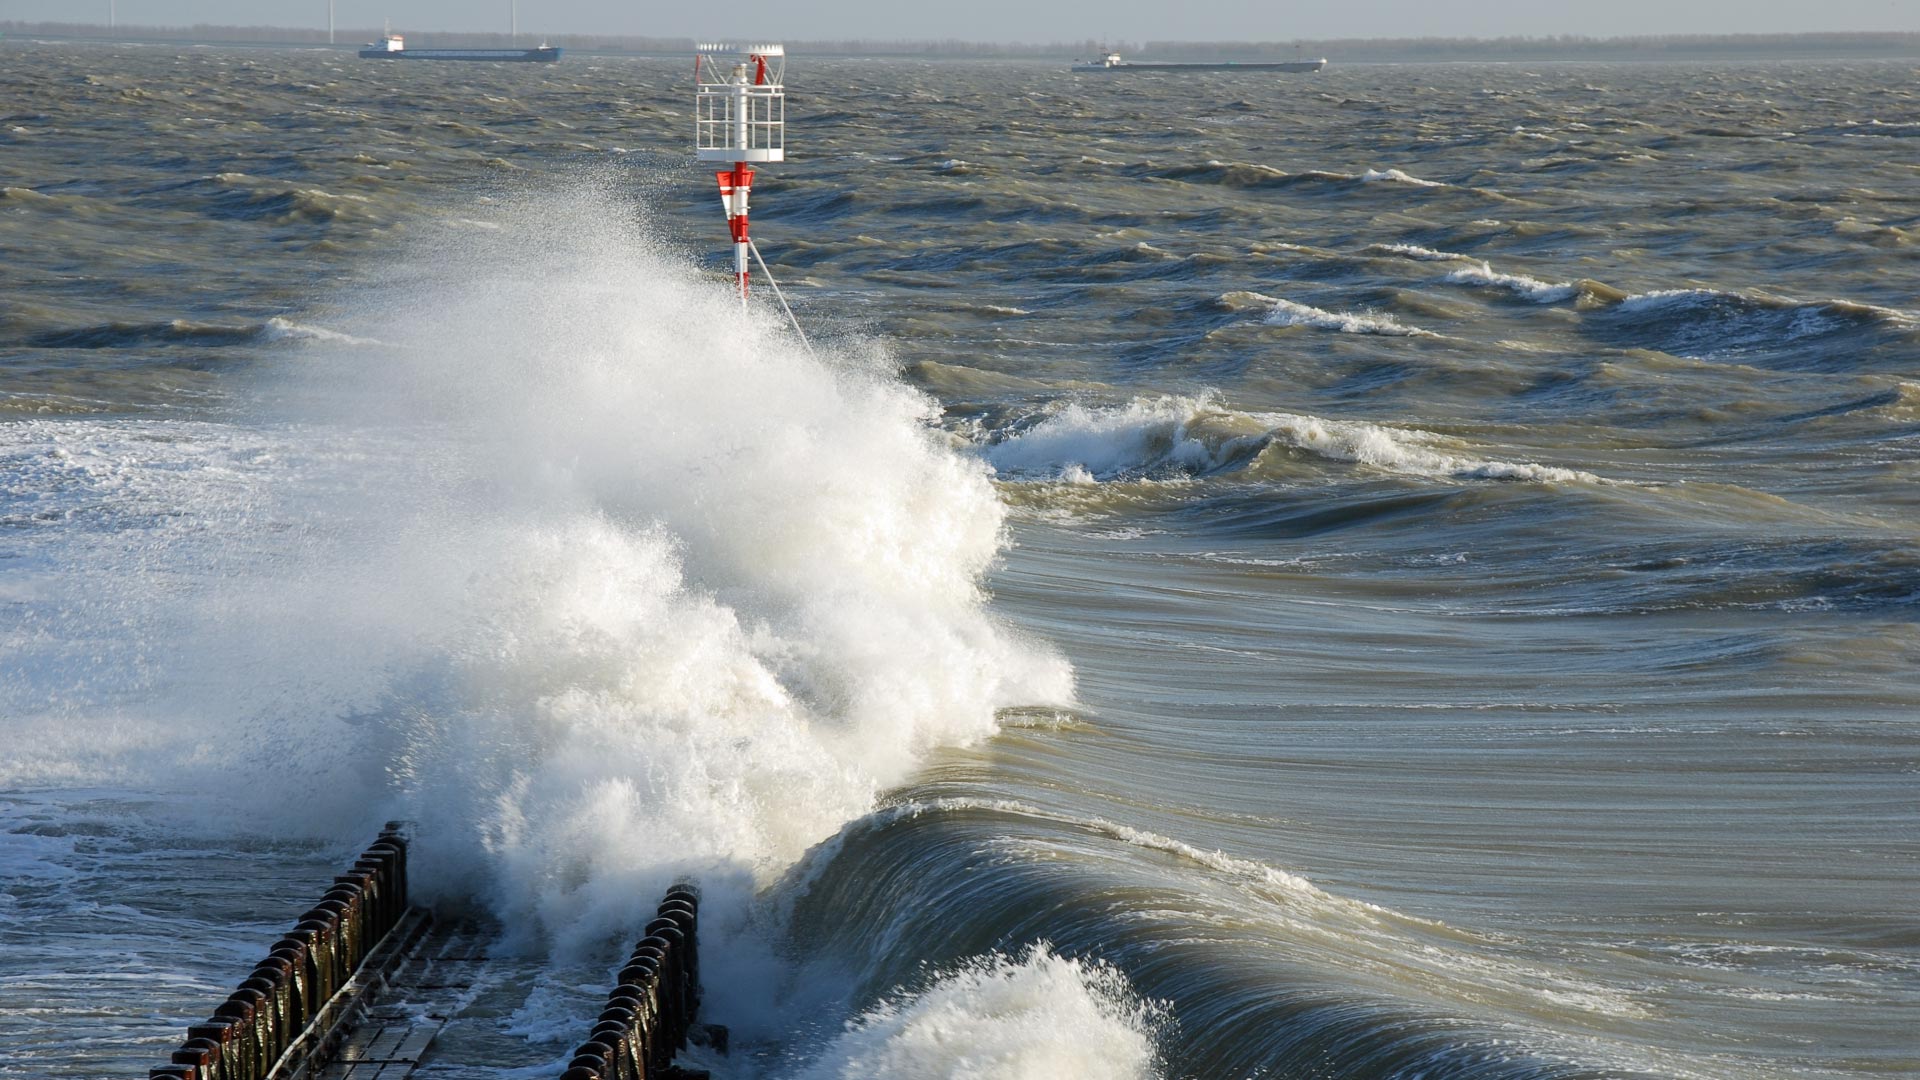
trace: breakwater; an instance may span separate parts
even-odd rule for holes
[[[390,823],[370,845],[207,1019],[188,1028],[186,1039],[165,1064],[150,1069],[150,1080],[355,1080],[412,1075],[454,1009],[436,991],[471,988],[471,973],[488,960],[471,948],[472,926],[458,921],[438,926],[429,910],[410,904],[407,877],[408,842],[400,823]],[[692,1042],[726,1053],[727,1029],[697,1023],[701,996],[697,941],[698,891],[689,884],[669,888],[616,976],[616,983],[584,1042],[566,1063],[563,1080],[700,1080],[706,1073],[674,1066],[675,1057]]]
[[[561,1080],[646,1080],[657,1077],[703,1077],[706,1073],[674,1067],[676,1053],[695,1040],[725,1053],[727,1043],[726,1028],[696,1024],[701,994],[696,934],[698,893],[689,885],[671,887],[626,962],[586,1042],[576,1050]]]
[[[166,1064],[150,1069],[151,1080],[265,1080],[269,1077],[303,1077],[325,1063],[383,984],[385,976],[422,936],[431,918],[408,904],[407,841],[399,823],[391,823],[290,931],[273,944],[268,954],[206,1021],[188,1027],[187,1038]]]

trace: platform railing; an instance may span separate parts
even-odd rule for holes
[[[402,824],[394,821],[294,926],[205,1022],[189,1026],[185,1042],[171,1054],[170,1063],[150,1069],[151,1080],[279,1080],[305,1074],[328,1054],[373,989],[368,970],[381,969],[423,931],[428,917],[408,907],[407,843]]]
[[[697,1023],[701,994],[697,940],[698,892],[684,883],[669,889],[617,977],[615,985],[587,1040],[575,1052],[560,1080],[652,1080],[656,1078],[704,1075],[673,1066],[675,1056],[693,1040],[726,1052],[726,1029]]]

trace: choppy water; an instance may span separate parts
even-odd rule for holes
[[[1920,93],[1912,65],[1338,67],[1313,77],[1080,78],[1045,66],[791,61],[793,160],[756,184],[756,232],[824,351],[810,359],[765,309],[744,319],[726,298],[712,181],[685,160],[684,63],[571,57],[559,66],[366,65],[334,52],[7,45],[0,52],[0,732],[0,1076],[95,1076],[150,1064],[380,820],[417,820],[425,892],[505,919],[514,960],[466,1031],[493,1057],[443,1063],[446,1076],[557,1067],[585,1027],[588,1001],[660,885],[689,871],[706,883],[713,1009],[748,1050],[721,1068],[736,1076],[1871,1076],[1920,1072],[1916,767],[1920,746]]]

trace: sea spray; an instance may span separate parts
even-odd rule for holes
[[[170,509],[148,523],[60,536],[29,597],[40,672],[87,672],[21,724],[36,730],[34,759],[5,759],[5,784],[102,781],[207,797],[248,831],[354,836],[384,814],[416,820],[426,896],[478,895],[529,944],[578,954],[633,929],[647,898],[678,875],[697,875],[712,889],[710,931],[723,937],[742,918],[752,891],[908,775],[927,750],[990,736],[999,707],[1070,699],[1070,671],[1052,652],[1013,636],[986,612],[978,581],[1003,544],[1003,512],[981,463],[948,450],[929,431],[930,402],[896,382],[871,348],[816,359],[621,219],[624,208],[581,193],[500,207],[497,228],[421,240],[384,279],[341,298],[330,336],[292,342],[230,418],[169,432],[208,451],[185,456],[114,422],[87,422],[107,465],[61,471],[51,499],[81,509],[131,485]],[[35,675],[8,675],[9,705],[35,701]]]
[[[1161,1011],[1136,999],[1122,975],[1107,965],[1061,957],[1041,942],[1015,958],[997,954],[975,960],[949,973],[919,994],[897,994],[869,1008],[800,1075],[798,1080],[854,1080],[858,1078],[941,1080],[994,1075],[1012,1080],[1145,1080],[1158,1075],[1154,1035],[1164,1019]]]

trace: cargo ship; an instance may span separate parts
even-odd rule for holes
[[[1077,72],[1113,72],[1158,71],[1186,72],[1197,71],[1252,71],[1311,72],[1322,70],[1329,63],[1325,58],[1301,61],[1152,62],[1124,61],[1119,53],[1110,53],[1098,60],[1075,63],[1070,70]]]
[[[389,34],[379,43],[370,43],[359,51],[359,57],[369,59],[409,59],[514,62],[554,62],[560,60],[562,49],[544,44],[532,49],[406,49],[402,35]]]

